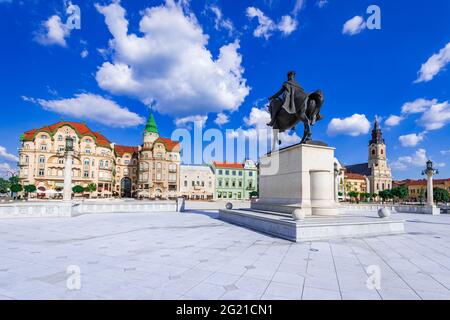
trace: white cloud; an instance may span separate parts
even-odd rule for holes
[[[235,138],[241,135],[247,138],[252,139],[260,139],[265,137],[271,140],[272,134],[272,130],[266,125],[270,120],[270,115],[268,111],[264,109],[260,109],[256,107],[253,107],[248,117],[244,117],[244,122],[247,128],[240,128],[229,133],[229,137],[233,137]],[[297,133],[292,131],[288,132],[284,132],[279,134],[279,138],[282,143],[280,147],[288,146],[300,142],[301,140]]]
[[[230,120],[229,121],[229,116],[223,113],[219,113],[214,121],[217,125],[221,126],[228,123]]]
[[[6,148],[2,146],[0,146],[0,158],[2,158],[9,161],[17,161],[19,160],[18,157],[12,154],[7,152]]]
[[[265,15],[261,10],[255,7],[248,7],[246,13],[249,19],[257,18],[258,22],[258,25],[252,34],[256,37],[262,37],[268,40],[272,36],[275,31],[280,31],[283,35],[287,36],[297,29],[298,25],[298,21],[294,18],[288,15],[282,16],[280,22],[277,24],[270,18]]]
[[[328,4],[328,0],[318,0],[316,3],[316,4],[319,8],[323,8],[324,7]]]
[[[0,175],[4,176],[9,175],[7,174],[11,172],[15,173],[15,170],[7,163],[0,163]]]
[[[294,8],[292,12],[293,15],[297,15],[301,10],[302,9],[304,4],[304,0],[296,0],[296,2]]]
[[[80,55],[82,58],[86,58],[89,54],[89,51],[86,49],[84,49],[80,54]]]
[[[234,27],[233,22],[229,19],[224,18],[223,14],[221,10],[218,6],[214,5],[212,5],[208,8],[214,13],[215,16],[214,20],[215,24],[215,29],[217,30],[224,29],[228,31],[231,36],[235,28]]]
[[[402,120],[404,120],[404,117],[401,116],[391,115],[386,119],[385,124],[385,125],[390,126],[395,126],[399,125]]]
[[[44,108],[45,110],[72,117],[79,119],[89,120],[113,127],[119,127],[123,128],[136,126],[145,123],[145,119],[135,113],[130,111],[125,107],[120,106],[115,102],[98,95],[87,93],[83,93],[81,94],[76,94],[74,98],[54,100],[35,99],[33,98],[23,97],[24,100],[38,104]]]
[[[353,136],[357,136],[368,133],[370,129],[371,125],[370,123],[364,114],[354,114],[351,116],[343,119],[337,118],[332,119],[329,124],[327,130],[328,135],[333,136],[341,134]]]
[[[126,12],[118,2],[105,6],[96,5],[97,10],[104,15],[106,24],[113,37],[110,41],[110,48],[112,52],[112,61],[103,63],[96,75],[99,86],[111,93],[136,97],[149,106],[156,102],[155,109],[161,113],[184,117],[192,115],[204,115],[210,112],[235,111],[242,104],[250,89],[243,78],[242,57],[238,52],[240,45],[238,40],[220,47],[218,59],[214,59],[211,52],[207,49],[208,35],[204,34],[202,29],[193,13],[183,11],[183,7],[172,0],[167,0],[166,4],[146,9],[143,13],[138,29],[144,36],[139,36],[128,32],[128,21],[125,17]]]
[[[256,37],[264,37],[266,40],[269,39],[272,34],[275,29],[276,31],[276,26],[272,19],[271,19],[264,14],[260,9],[253,7],[248,7],[247,10],[247,17],[250,19],[257,18],[258,20],[258,25],[256,29],[254,30],[253,35]]]
[[[427,110],[433,105],[437,103],[437,99],[430,100],[419,98],[412,102],[408,102],[403,105],[401,110],[403,114],[408,114],[421,113]]]
[[[424,140],[425,136],[425,133],[415,134],[414,132],[413,134],[403,135],[399,137],[399,140],[402,146],[405,147],[413,147],[415,146]]]
[[[450,62],[450,41],[446,46],[437,53],[433,55],[422,65],[420,70],[418,73],[418,77],[415,81],[416,83],[423,82],[427,82],[432,80],[438,73],[444,69],[446,65]]]
[[[41,30],[37,31],[35,35],[35,40],[39,43],[43,45],[58,45],[66,47],[67,45],[65,38],[70,35],[70,29],[66,27],[66,25],[62,22],[60,16],[54,15],[47,20],[42,23]]]
[[[448,150],[442,150],[439,152],[443,155],[450,155],[450,149]]]
[[[289,35],[297,29],[298,24],[297,20],[288,15],[286,15],[282,17],[280,23],[278,24],[278,28],[285,36]]]
[[[413,155],[409,156],[404,156],[400,157],[390,165],[392,168],[400,171],[404,171],[406,170],[410,167],[425,167],[428,158],[426,154],[426,150],[424,149],[418,149]]]
[[[189,116],[181,118],[179,118],[175,120],[175,124],[180,127],[191,127],[188,125],[194,123],[196,127],[202,128],[204,127],[206,122],[208,118],[207,116],[203,116],[198,115],[194,116]]]
[[[361,32],[366,28],[366,24],[362,16],[356,16],[346,22],[345,23],[343,27],[342,33],[344,34],[353,35],[359,34]]]
[[[432,105],[428,110],[424,112],[418,122],[421,125],[427,130],[435,130],[440,129],[449,123],[450,123],[450,105],[448,101],[437,104]]]

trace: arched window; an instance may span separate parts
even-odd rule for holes
[[[375,155],[375,149],[372,149],[372,155]]]
[[[39,163],[45,163],[45,156],[40,156],[39,159]]]
[[[384,150],[382,148],[381,150],[381,154],[383,155],[384,154]]]

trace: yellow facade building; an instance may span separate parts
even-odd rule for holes
[[[64,121],[37,129],[30,130],[21,135],[21,145],[19,153],[19,180],[22,185],[36,185],[38,195],[45,197],[55,196],[62,190],[64,179],[64,164],[65,140],[68,135],[74,139],[74,156],[72,173],[74,185],[86,186],[93,183],[97,186],[97,191],[90,193],[86,192],[84,196],[101,197],[110,197],[114,196],[168,199],[177,197],[179,188],[180,143],[159,136],[157,126],[154,118],[151,114],[144,131],[143,144],[139,146],[124,146],[115,144],[98,132],[94,132],[84,123]]]

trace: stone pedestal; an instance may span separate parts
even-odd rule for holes
[[[263,156],[260,160],[259,191],[260,199],[252,204],[252,209],[291,213],[296,209],[300,209],[305,216],[337,216],[338,214],[335,198],[334,155],[334,148],[321,145],[309,144],[299,144],[276,151],[269,155]]]

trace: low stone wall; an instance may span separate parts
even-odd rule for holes
[[[439,214],[439,208],[433,208],[425,206],[411,205],[403,205],[381,204],[361,204],[353,205],[349,204],[347,205],[341,205],[339,208],[340,213],[347,213],[370,212],[377,212],[381,208],[387,208],[393,212],[404,213],[429,214],[435,214],[433,215]]]
[[[85,214],[106,213],[104,214],[121,213],[141,213],[164,212],[179,212],[184,211],[184,199],[179,199],[176,201],[128,201],[124,200],[104,201],[82,201],[66,202],[60,201],[16,202],[4,204],[0,204],[0,219],[23,218],[36,218],[43,217],[47,218],[58,217],[71,217]]]
[[[136,213],[161,212],[177,212],[177,203],[174,201],[159,201],[155,202],[147,201],[134,201],[112,202],[85,202],[74,204],[72,211],[72,215],[76,215],[98,213],[125,213],[129,212]]]
[[[53,201],[55,202],[28,202],[1,204],[0,207],[0,218],[32,218],[45,217],[49,218],[54,217],[71,217],[72,213],[72,204],[70,203],[59,202]]]

